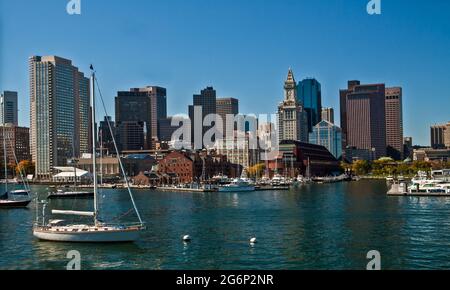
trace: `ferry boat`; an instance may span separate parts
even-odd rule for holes
[[[431,176],[435,179],[445,180],[443,181],[450,183],[450,169],[443,169],[441,170],[435,170],[431,172]]]
[[[450,183],[446,183],[442,180],[429,179],[427,180],[420,180],[416,179],[415,181],[410,184],[404,182],[398,183],[394,183],[388,193],[390,195],[402,195],[425,196],[450,196]]]
[[[251,184],[247,181],[241,178],[236,178],[238,179],[233,179],[231,183],[226,185],[220,186],[218,189],[219,192],[250,192],[255,191],[255,186]]]

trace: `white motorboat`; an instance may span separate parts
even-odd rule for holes
[[[232,180],[233,181],[229,184],[225,185],[219,187],[218,191],[221,192],[250,192],[255,191],[255,186],[251,184],[243,179],[239,178],[236,179]]]

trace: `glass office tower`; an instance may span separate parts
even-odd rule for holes
[[[297,91],[298,97],[300,101],[303,105],[308,116],[308,132],[311,133],[313,129],[313,127],[321,121],[322,105],[321,96],[321,85],[316,79],[310,78],[312,79],[305,79],[298,83],[297,87]]]
[[[29,59],[30,83],[30,133],[32,158],[36,165],[36,177],[42,179],[50,179],[56,166],[67,166],[67,160],[79,156],[90,151],[89,141],[91,137],[89,126],[90,120],[89,79],[74,66],[70,60],[55,56],[34,56]]]

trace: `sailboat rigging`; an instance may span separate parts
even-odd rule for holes
[[[93,217],[93,225],[80,225],[76,224],[60,225],[64,221],[58,220],[46,222],[45,215],[45,208],[46,204],[43,205],[43,217],[41,221],[37,215],[33,231],[34,236],[42,240],[64,242],[86,242],[90,243],[123,242],[132,242],[138,239],[141,232],[145,230],[145,226],[138,210],[121,160],[119,154],[117,156],[121,171],[124,177],[126,185],[133,207],[138,219],[138,223],[118,224],[108,224],[100,220],[100,210],[98,204],[99,193],[98,190],[98,180],[96,162],[96,139],[92,138],[93,183],[94,187],[93,212],[88,212],[69,210],[52,210],[52,214],[61,215],[69,215],[89,217]],[[92,133],[95,137],[95,124],[96,120],[95,116],[96,112],[95,107],[95,88],[98,83],[93,69],[91,65],[92,74],[91,75],[91,98],[92,116],[91,120],[92,124]],[[108,120],[108,125],[116,151],[118,152],[116,143],[111,126]],[[99,90],[101,102],[106,115],[106,107],[100,90]]]
[[[30,190],[28,186],[22,173],[22,169],[19,167],[19,172],[22,182],[24,189],[20,190],[13,190],[9,191],[8,186],[8,173],[7,156],[6,137],[6,133],[5,128],[6,124],[3,124],[2,128],[3,148],[4,162],[5,192],[0,195],[0,208],[23,207],[27,207],[31,201]],[[15,152],[15,148],[11,148],[14,158],[16,164],[18,165],[18,161]],[[4,100],[2,100],[2,104],[3,110],[5,109]],[[3,114],[5,117],[5,110]]]

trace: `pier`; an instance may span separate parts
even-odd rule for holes
[[[200,188],[187,188],[169,187],[156,187],[157,192],[158,191],[167,192],[193,192],[202,193],[213,192],[217,192],[217,189],[213,188],[208,189]]]

